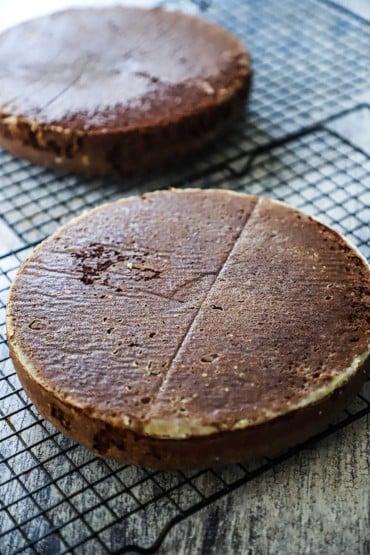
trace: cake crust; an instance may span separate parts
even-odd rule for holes
[[[368,369],[369,337],[370,272],[365,259],[336,232],[280,202],[225,191],[209,190],[172,190],[125,199],[97,209],[70,222],[39,246],[22,266],[11,289],[7,309],[7,330],[11,356],[24,388],[42,414],[67,435],[103,455],[154,468],[200,467],[271,454],[308,438],[325,427],[362,386]],[[162,233],[164,220],[172,233]]]

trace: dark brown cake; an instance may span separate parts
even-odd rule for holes
[[[238,39],[218,26],[188,15],[156,9],[148,10],[118,7],[68,10],[21,24],[0,35],[0,65],[2,69],[0,88],[0,145],[15,155],[49,167],[93,174],[123,174],[141,171],[176,160],[206,144],[242,116],[250,87],[251,71],[249,56]]]
[[[7,309],[7,329],[11,355],[23,386],[42,414],[67,435],[100,453],[140,465],[160,468],[199,467],[270,454],[301,441],[321,430],[357,391],[364,380],[370,341],[370,272],[365,260],[339,235],[313,219],[279,202],[224,191],[185,190],[160,192],[126,199],[101,207],[72,221],[40,245],[22,266],[12,286]]]

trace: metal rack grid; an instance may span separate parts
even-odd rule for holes
[[[154,472],[101,459],[66,438],[40,417],[22,389],[8,357],[4,325],[5,300],[10,283],[20,263],[35,244],[72,216],[103,201],[169,186],[224,187],[278,198],[320,218],[344,233],[370,259],[370,150],[351,143],[345,131],[338,132],[336,124],[346,114],[349,119],[361,109],[370,120],[370,71],[370,35],[367,23],[331,2],[310,0],[297,6],[294,0],[265,2],[232,0],[227,2],[198,2],[205,16],[217,21],[241,36],[252,52],[255,70],[255,86],[247,121],[185,167],[180,165],[165,173],[126,180],[86,178],[56,174],[16,159],[0,151],[0,499],[2,506],[0,521],[0,552],[5,554],[28,553],[94,553],[155,552],[169,529],[178,522],[296,453],[298,449],[292,449],[275,458],[197,472]],[[370,412],[370,380],[345,413],[323,433],[309,443],[334,432]],[[164,529],[158,529],[158,516],[165,513],[167,523]],[[3,229],[13,246],[8,248],[2,238]]]

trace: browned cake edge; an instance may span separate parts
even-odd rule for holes
[[[8,117],[0,120],[0,146],[15,156],[27,159],[33,163],[52,169],[68,171],[88,175],[127,175],[144,172],[160,167],[165,164],[182,160],[185,156],[200,149],[216,138],[223,132],[231,128],[234,123],[243,116],[251,84],[251,73],[242,80],[238,81],[228,95],[216,104],[211,105],[191,114],[187,114],[177,121],[164,122],[160,125],[98,133],[81,132],[72,131],[67,133],[61,126],[41,125],[23,118]]]
[[[370,345],[365,353],[358,354],[348,368],[344,368],[342,374],[299,404],[283,414],[264,415],[258,423],[239,421],[232,429],[209,431],[199,428],[198,432],[171,435],[170,428],[165,436],[155,431],[161,423],[151,422],[143,430],[137,427],[135,422],[120,415],[120,426],[115,419],[104,419],[103,415],[90,414],[85,410],[58,396],[32,373],[31,362],[29,369],[20,347],[12,342],[14,331],[10,316],[12,285],[7,304],[6,325],[10,355],[20,380],[26,392],[41,414],[55,425],[61,432],[99,454],[125,462],[158,469],[201,468],[220,463],[220,453],[222,453],[222,464],[253,458],[273,455],[285,448],[300,443],[324,429],[359,391],[370,371]],[[60,232],[87,215],[82,214],[61,227],[58,231],[35,248],[34,252]],[[369,266],[363,255],[338,232],[331,230],[339,239],[345,243]],[[223,192],[243,197],[246,195],[230,191]],[[27,263],[31,253],[19,270],[19,275]],[[123,203],[130,197],[115,202]],[[161,194],[160,190],[149,194]],[[286,206],[285,202],[273,201]],[[184,193],[186,189],[173,192]],[[99,206],[92,211],[103,208]]]
[[[205,436],[182,439],[172,439],[151,437],[100,420],[56,397],[31,378],[26,368],[22,365],[10,342],[10,353],[19,378],[26,392],[41,414],[64,434],[102,456],[111,457],[119,461],[159,470],[171,470],[191,468],[203,468],[223,464],[234,463],[244,460],[274,455],[289,447],[299,444],[325,429],[353,398],[362,386],[370,369],[370,358],[342,385],[329,395],[317,402],[274,419],[265,423],[230,432],[221,432]]]

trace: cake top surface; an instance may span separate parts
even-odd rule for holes
[[[7,329],[12,349],[33,379],[72,406],[103,419],[154,436],[179,438],[241,428],[266,421],[326,397],[355,373],[370,351],[370,272],[364,259],[337,233],[304,214],[276,201],[219,190],[173,190],[124,199],[101,207],[70,222],[39,246],[23,265],[14,282],[8,304]]]

